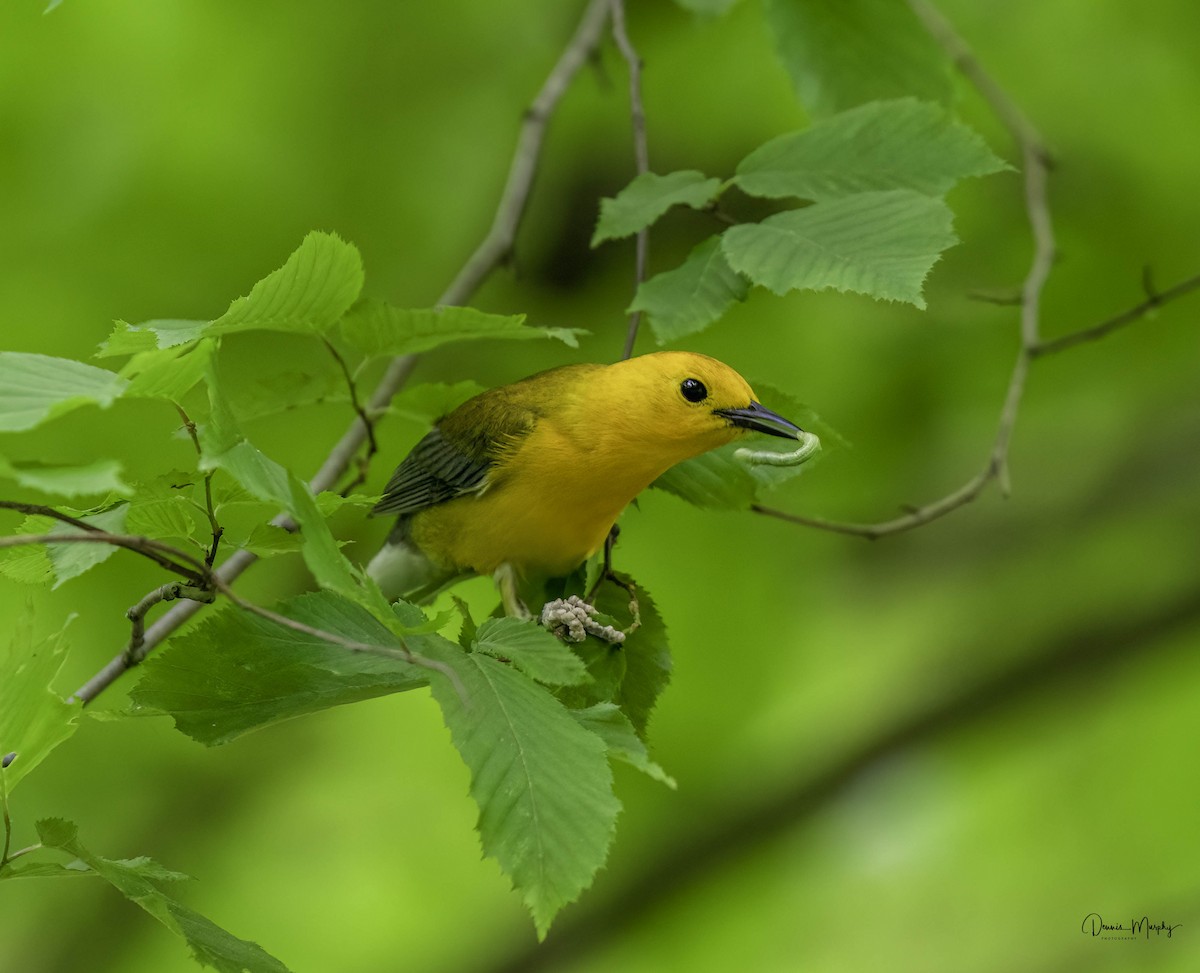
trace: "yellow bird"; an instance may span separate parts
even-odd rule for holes
[[[367,569],[389,598],[426,599],[465,574],[493,575],[509,614],[528,616],[516,593],[519,583],[570,574],[601,547],[625,506],[671,466],[756,431],[796,440],[806,435],[797,426],[759,404],[751,387],[735,370],[710,356],[669,350],[608,364],[577,364],[558,367],[477,395],[439,420],[396,469],[373,513],[399,515],[394,529]]]

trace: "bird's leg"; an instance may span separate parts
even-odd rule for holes
[[[516,572],[510,563],[505,562],[496,569],[493,576],[496,585],[500,592],[504,609],[506,615],[526,620],[532,620],[533,616],[518,595]]]
[[[630,626],[622,634],[630,634],[641,626],[640,610],[634,585],[621,579],[613,570],[612,561],[612,552],[620,533],[620,526],[614,522],[604,543],[603,564],[596,580],[585,596],[589,607],[603,583],[608,580],[625,591],[630,596],[629,607],[632,618]],[[547,608],[557,603],[551,603]]]

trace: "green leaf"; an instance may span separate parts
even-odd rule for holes
[[[908,98],[870,103],[839,114],[799,132],[779,136],[756,149],[739,164],[734,182],[747,193],[767,197],[793,196],[811,200],[835,199],[861,192],[894,189],[910,189],[933,197],[944,194],[963,178],[987,175],[1010,167],[996,156],[976,133],[955,120],[938,104]]]
[[[780,295],[796,289],[833,289],[860,293],[878,299],[904,301],[923,309],[922,282],[942,252],[957,241],[952,229],[952,214],[944,202],[907,189],[857,194],[774,215],[759,223],[731,227],[723,236],[724,251],[732,268]]]
[[[390,656],[353,651],[240,610],[226,609],[213,613],[142,664],[142,677],[130,694],[134,714],[169,714],[181,732],[208,746],[220,745],[256,728],[337,706],[424,686],[429,672]],[[397,637],[363,608],[328,591],[301,595],[277,606],[278,612],[314,628],[365,644],[394,649],[401,647]],[[407,639],[413,651],[423,653],[430,641],[444,641],[430,635],[415,635]]]
[[[574,710],[570,712],[585,729],[596,734],[604,741],[609,757],[626,763],[673,789],[677,788],[677,782],[664,771],[660,765],[650,759],[645,743],[640,739],[628,718],[615,703],[600,703],[583,710]]]
[[[626,631],[626,638],[620,647],[605,644],[597,639],[589,639],[574,648],[586,665],[591,681],[577,686],[560,687],[554,694],[569,710],[585,710],[602,703],[611,703],[619,706],[643,740],[649,718],[659,696],[670,680],[671,660],[665,630],[650,595],[641,586],[635,586],[640,624],[634,629],[630,594],[619,585],[607,581],[598,588],[593,605],[615,626]],[[631,578],[620,576],[625,583],[633,585]]]
[[[577,335],[587,333],[578,329],[529,327],[524,324],[525,315],[502,315],[490,314],[468,307],[448,306],[412,310],[399,308],[380,300],[366,299],[358,303],[346,314],[339,327],[339,336],[346,344],[365,357],[392,356],[418,353],[455,341],[482,339],[558,339],[572,347],[578,347]]]
[[[669,683],[672,664],[666,629],[652,597],[644,587],[637,585],[635,589],[639,609],[640,625],[626,636],[626,640],[616,654],[621,656],[624,668],[618,694],[609,701],[617,703],[630,721],[639,737],[644,740],[650,717],[660,695]],[[615,618],[629,618],[629,595],[622,587],[606,582],[598,591],[594,603],[599,610]],[[632,578],[622,575],[622,581],[632,585]]]
[[[310,232],[281,268],[256,283],[247,296],[236,299],[225,313],[205,328],[205,334],[215,335],[254,330],[266,330],[323,334],[331,330],[360,295],[364,277],[361,258],[356,248],[332,233]]]
[[[290,532],[271,523],[264,523],[254,527],[247,539],[238,545],[262,558],[284,554],[302,552],[304,540],[298,532]]]
[[[128,382],[113,372],[73,360],[20,352],[0,352],[0,432],[20,431],[34,428],[44,422],[90,403],[106,408],[122,394]]]
[[[405,388],[392,399],[388,412],[423,423],[429,423],[442,417],[464,402],[485,390],[483,386],[468,379],[453,384],[439,383],[426,383]]]
[[[48,543],[46,547],[56,577],[55,588],[97,566],[115,554],[118,548],[110,544],[99,542],[67,542],[63,543]],[[78,517],[84,522],[109,533],[123,533],[128,505],[120,504],[102,512]],[[81,533],[81,529],[65,523],[56,521],[46,532],[51,535],[60,534],[77,535]]]
[[[178,494],[134,501],[129,504],[125,522],[127,531],[135,535],[151,537],[158,540],[179,539],[190,539],[196,537],[196,522],[193,517],[194,508],[186,496]]]
[[[454,743],[471,772],[471,793],[480,810],[478,827],[485,856],[494,858],[522,895],[542,939],[556,913],[588,887],[607,856],[620,806],[612,791],[612,778],[601,739],[581,727],[547,691],[514,669],[481,652],[467,653],[448,642],[433,649],[433,658],[454,670],[460,686],[440,673],[431,673],[430,684]]]
[[[139,354],[161,349],[180,348],[201,338],[209,325],[208,321],[173,319],[157,319],[135,324],[119,320],[114,323],[114,330],[96,352],[95,357],[109,357]]]
[[[95,873],[77,860],[67,864],[51,862],[30,861],[27,857],[18,861],[9,863],[0,873],[0,880],[26,878],[69,877],[95,877]]]
[[[698,507],[722,510],[745,510],[755,502],[758,483],[748,467],[733,458],[733,450],[744,443],[730,445],[699,455],[674,466],[656,480],[651,487],[664,490]]]
[[[591,241],[593,248],[605,241],[630,236],[651,225],[673,206],[684,205],[697,209],[705,207],[720,194],[722,183],[721,179],[707,177],[699,171],[687,170],[663,175],[648,172],[640,174],[613,198],[602,198],[600,205],[600,216]]]
[[[30,545],[4,549],[0,549],[0,575],[21,584],[40,585],[53,581],[54,575],[53,568],[45,547],[40,545]],[[20,533],[28,533],[23,529]]]
[[[801,102],[813,115],[828,115],[868,101],[912,95],[924,99],[948,104],[952,96],[948,60],[903,0],[766,0],[767,17],[780,57],[791,76]]]
[[[24,487],[59,496],[73,497],[78,495],[116,493],[128,495],[133,490],[122,478],[122,465],[118,460],[104,459],[80,466],[47,466],[31,464],[12,464],[0,456],[0,477],[11,479]]]
[[[142,352],[136,355],[122,369],[121,374],[131,380],[124,397],[157,398],[178,402],[206,375],[214,348],[214,343],[205,339],[194,346],[181,346]]]
[[[265,455],[243,437],[228,404],[218,366],[213,360],[208,379],[211,410],[210,421],[199,431],[202,450],[201,468],[206,470],[219,468],[230,474],[242,487],[259,499],[272,501],[291,514],[301,528],[304,541],[301,549],[305,562],[320,585],[359,602],[367,596],[349,562],[341,552],[309,488],[292,473]],[[388,611],[380,598],[382,611]]]
[[[719,237],[713,237],[694,248],[681,267],[655,275],[639,287],[629,311],[645,311],[658,343],[663,344],[702,330],[718,319],[735,303],[745,300],[750,284],[730,267],[722,250]]]
[[[496,658],[509,661],[519,670],[534,680],[550,685],[576,685],[589,679],[585,664],[554,635],[530,621],[509,617],[488,619],[478,628],[473,648]]]
[[[81,705],[68,703],[50,688],[65,659],[66,650],[64,630],[37,641],[33,638],[32,627],[33,609],[31,605],[13,621],[13,634],[0,678],[0,757],[16,752],[17,756],[6,769],[0,770],[5,790],[9,792],[55,748],[76,731]]]
[[[186,941],[196,961],[224,973],[288,973],[287,967],[256,944],[236,937],[203,916],[188,908],[161,890],[157,883],[187,878],[179,873],[170,872],[149,859],[113,860],[93,854],[79,842],[76,826],[60,819],[46,819],[36,823],[42,843],[73,855],[174,933]]]

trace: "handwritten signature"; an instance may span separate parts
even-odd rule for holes
[[[1171,938],[1174,930],[1180,928],[1181,924],[1169,924],[1164,921],[1154,923],[1147,916],[1131,920],[1128,924],[1120,923],[1106,923],[1098,913],[1089,913],[1083,920],[1081,931],[1094,937],[1101,936],[1108,938],[1133,938],[1142,933],[1148,940],[1152,931],[1157,937],[1165,933],[1167,938]]]

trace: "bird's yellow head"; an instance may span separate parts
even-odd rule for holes
[[[751,387],[734,369],[711,357],[689,352],[669,351],[649,354],[616,363],[603,370],[584,397],[591,400],[588,406],[607,417],[612,431],[624,440],[656,454],[668,466],[733,441],[752,430],[791,439],[800,438],[800,428],[759,404]]]

